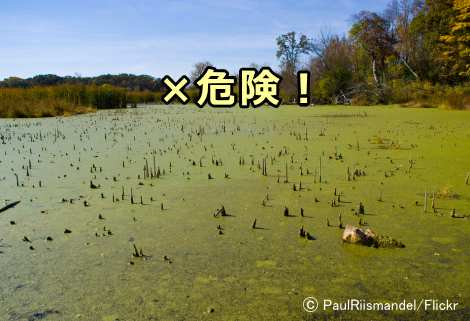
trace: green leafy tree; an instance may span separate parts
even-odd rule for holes
[[[316,56],[311,60],[310,67],[313,84],[313,91],[315,99],[322,103],[350,103],[350,93],[354,90],[353,75],[354,64],[352,59],[354,51],[354,48],[348,39],[334,35],[322,35],[315,45],[315,50]]]
[[[356,21],[351,28],[350,33],[352,40],[366,51],[370,57],[373,77],[376,84],[380,86],[385,82],[386,61],[388,57],[394,54],[394,48],[395,40],[390,31],[390,23],[385,19],[376,13],[365,11],[361,11],[355,18]]]
[[[450,24],[450,30],[449,34],[440,36],[440,40],[444,42],[441,60],[444,65],[445,63],[447,74],[444,76],[452,81],[461,81],[470,79],[470,1],[466,0],[454,0],[453,7],[455,14]]]
[[[283,77],[283,81],[281,84],[281,93],[286,102],[293,102],[297,94],[296,73],[299,67],[301,56],[311,54],[313,51],[313,42],[305,35],[301,35],[298,39],[296,33],[297,32],[290,32],[279,36],[276,40],[277,48],[276,57],[280,60],[281,68],[281,76]]]
[[[422,80],[427,80],[436,83],[444,80],[443,74],[447,73],[439,61],[442,54],[442,42],[440,38],[442,35],[446,35],[450,33],[450,27],[454,14],[452,0],[426,0],[424,6],[412,21],[410,25],[410,30],[413,35],[415,46],[414,68]]]

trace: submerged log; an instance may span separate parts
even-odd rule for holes
[[[0,213],[1,213],[9,209],[13,208],[22,201],[16,201],[14,202],[13,202],[1,208],[0,209]]]

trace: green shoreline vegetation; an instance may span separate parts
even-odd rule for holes
[[[138,102],[146,102],[146,93],[129,92],[125,89],[109,85],[57,85],[55,86],[37,86],[29,88],[0,88],[0,117],[9,118],[43,117],[60,116],[65,116],[90,112],[100,109],[125,108],[130,104],[135,104]]]
[[[58,85],[54,86],[23,88],[0,88],[0,118],[28,118],[66,116],[94,112],[100,109],[109,109],[134,107],[138,104],[162,104],[163,92],[137,91],[129,91],[123,88],[107,85],[96,86],[74,85]],[[470,109],[470,86],[456,86],[434,85],[427,83],[413,82],[407,85],[394,84],[390,91],[393,96],[386,104],[399,105],[406,107],[415,107],[452,109],[461,110]],[[364,96],[358,96],[350,103],[357,106],[371,105]],[[187,92],[193,104],[198,98],[198,90],[191,89]],[[287,101],[284,96],[283,101]],[[377,102],[372,105],[380,104]]]
[[[470,110],[470,2],[466,0],[402,0],[390,2],[382,13],[362,11],[353,17],[348,36],[323,33],[316,39],[290,32],[276,38],[277,55],[280,65],[277,72],[282,76],[280,92],[283,104],[295,104],[297,96],[297,70],[308,70],[311,74],[310,90],[313,103],[328,105],[377,105],[396,104],[415,107],[438,107],[448,109]],[[162,103],[161,98],[165,91],[161,78],[144,75],[120,74],[94,77],[61,77],[54,75],[41,75],[26,79],[11,77],[0,81],[0,117],[38,117],[64,115],[86,112],[98,109],[123,108],[141,103]],[[213,65],[208,61],[196,63],[190,77],[193,81],[199,77],[206,67]],[[192,86],[187,92],[193,103],[198,97],[198,89]],[[250,67],[258,68],[263,67],[253,63]]]

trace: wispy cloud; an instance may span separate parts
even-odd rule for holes
[[[315,37],[323,30],[339,33],[347,32],[350,16],[362,9],[377,10],[385,7],[386,0],[368,0],[364,1],[342,0],[335,1],[311,0],[284,1],[278,0],[193,0],[83,0],[74,2],[54,0],[44,0],[40,2],[19,0],[3,3],[0,12],[0,32],[2,36],[0,55],[0,79],[12,75],[27,76],[48,72],[65,75],[77,72],[85,75],[90,74],[125,72],[146,73],[156,76],[187,73],[196,61],[209,60],[219,66],[232,70],[252,62],[277,65],[275,57],[275,39],[279,34],[294,30]]]

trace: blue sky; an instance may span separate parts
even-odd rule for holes
[[[189,73],[195,62],[208,60],[217,66],[233,71],[250,63],[267,64],[277,67],[275,40],[277,35],[291,31],[303,32],[314,39],[322,31],[346,34],[351,16],[361,10],[383,11],[389,0],[299,0],[295,1],[209,0],[61,0],[0,0],[0,80],[9,76],[29,77],[37,74],[52,73],[60,75],[72,75],[76,73],[87,76],[109,73],[132,73],[156,76],[170,75],[177,76]]]

